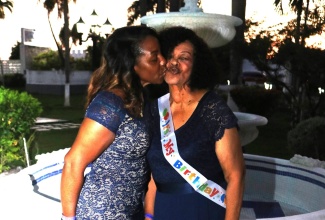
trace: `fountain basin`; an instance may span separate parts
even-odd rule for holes
[[[309,167],[290,162],[290,160],[286,160],[248,154],[244,154],[246,169],[244,200],[241,212],[241,220],[261,219],[280,220],[318,220],[325,219],[325,169],[314,167]],[[1,209],[0,218],[6,219],[14,215],[14,219],[33,219],[38,220],[46,219],[51,220],[59,219],[61,215],[60,192],[60,183],[63,164],[63,158],[69,149],[67,148],[55,152],[39,155],[38,163],[22,170],[18,173],[6,177],[0,181],[0,191],[1,195],[0,202]],[[19,212],[13,213],[11,208],[19,209]],[[89,172],[90,168],[85,171]]]
[[[230,42],[234,37],[236,33],[235,26],[238,26],[242,24],[242,20],[236,17],[232,16],[217,14],[198,12],[172,12],[168,13],[159,13],[142,17],[140,22],[157,30],[158,32],[166,28],[174,26],[182,26],[193,30],[202,38],[206,41],[210,48],[220,47]]]
[[[246,173],[245,184],[245,190],[243,207],[241,213],[241,219],[259,219],[282,220],[318,220],[325,219],[325,169],[318,167],[309,167],[281,159],[245,154]]]

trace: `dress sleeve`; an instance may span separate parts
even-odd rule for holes
[[[126,110],[124,109],[122,99],[114,94],[109,92],[101,92],[97,94],[97,95],[92,101],[87,108],[85,115],[85,117],[89,118],[99,123],[108,129],[115,133],[122,122],[126,114]]]
[[[215,94],[212,94],[210,98],[209,98],[206,106],[205,107],[206,109],[206,113],[203,117],[205,121],[205,125],[208,129],[211,134],[214,138],[214,142],[219,140],[223,137],[225,129],[236,127],[238,128],[237,122],[237,118],[232,111],[221,97]]]
[[[227,129],[235,127],[239,128],[237,123],[238,119],[237,118],[232,111],[225,102],[224,103],[222,99],[217,106],[218,116],[216,119],[219,126],[217,126],[217,127],[215,135],[215,141],[219,140],[223,137],[225,129]]]

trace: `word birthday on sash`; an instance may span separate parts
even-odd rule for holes
[[[200,184],[200,176],[197,176],[197,174],[193,172],[192,172],[185,166],[183,166],[183,163],[179,160],[177,160],[173,165],[175,168],[179,170],[182,174],[183,175],[192,183],[190,184],[196,185],[197,189],[205,193],[210,197],[213,197],[219,193],[222,193],[221,197],[220,199],[223,204],[225,199],[225,194],[221,192],[217,189],[217,188],[209,186],[209,184],[208,183]]]

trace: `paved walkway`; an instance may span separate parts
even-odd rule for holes
[[[58,119],[46,118],[45,118],[40,117],[36,119],[36,123],[35,124],[31,129],[33,129],[37,131],[42,131],[57,130],[68,129],[79,128],[80,124],[81,123],[72,123],[65,120]]]

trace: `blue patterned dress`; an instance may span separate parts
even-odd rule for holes
[[[98,93],[87,109],[85,116],[96,121],[115,133],[116,136],[114,142],[93,162],[91,171],[86,175],[77,206],[76,216],[78,220],[85,219],[112,219],[116,220],[125,219],[130,220],[143,219],[143,197],[148,184],[149,175],[145,157],[149,144],[148,132],[143,119],[136,119],[128,115],[123,105],[122,99],[112,93],[103,91]]]
[[[156,101],[149,109],[149,113],[148,120],[150,124],[150,130],[152,137],[151,145],[147,154],[147,158],[151,169],[153,178],[157,186],[157,191],[155,201],[155,207],[154,214],[155,220],[167,220],[171,219],[184,220],[211,220],[224,219],[225,213],[225,209],[205,197],[192,189],[192,188],[174,169],[167,161],[164,156],[162,151],[159,121],[158,105]],[[215,142],[220,139],[224,134],[225,129],[230,128],[237,127],[237,119],[231,110],[223,100],[215,93],[211,91],[206,93],[201,99],[196,109],[186,123],[175,131],[178,148],[180,155],[184,160],[207,178],[213,181],[226,189],[226,183],[223,172],[215,152]]]

